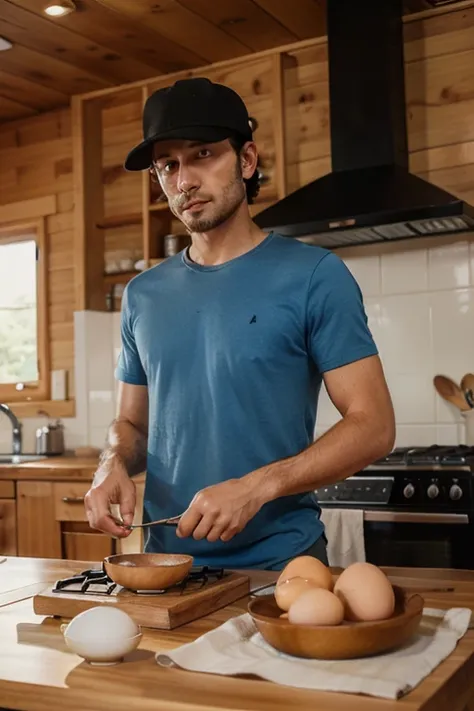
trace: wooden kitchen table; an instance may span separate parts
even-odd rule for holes
[[[145,630],[139,649],[129,655],[125,663],[109,667],[92,667],[67,650],[59,629],[61,620],[34,615],[31,599],[20,599],[34,592],[36,584],[51,583],[70,572],[84,569],[84,562],[10,557],[0,565],[0,707],[30,711],[52,711],[66,708],[70,711],[199,711],[203,709],[265,711],[287,711],[316,709],[322,711],[474,711],[474,630],[468,631],[455,650],[435,671],[412,692],[398,701],[390,701],[357,695],[300,690],[250,678],[234,678],[159,667],[153,655],[159,650],[169,650],[194,639],[246,610],[246,598],[204,618],[170,631]],[[464,571],[386,568],[391,580],[423,595],[428,606],[440,607],[467,606],[474,610],[474,572]],[[275,580],[277,573],[252,571],[252,584]]]

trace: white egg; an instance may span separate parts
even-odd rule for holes
[[[66,636],[79,641],[90,642],[102,640],[119,640],[128,639],[133,637],[140,633],[139,627],[129,615],[122,610],[114,607],[104,605],[91,608],[82,612],[75,616],[66,627],[64,632]]]

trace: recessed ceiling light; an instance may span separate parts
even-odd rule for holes
[[[52,3],[48,5],[44,8],[44,12],[50,16],[55,17],[61,17],[71,13],[77,9],[75,3],[71,0],[62,0],[56,3]]]
[[[0,51],[4,51],[12,48],[12,43],[6,39],[2,37],[0,37]]]

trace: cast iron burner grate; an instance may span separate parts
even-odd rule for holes
[[[52,590],[53,593],[69,593],[95,596],[100,595],[109,596],[117,593],[120,588],[116,583],[112,581],[103,568],[99,569],[89,569],[65,579],[58,580],[55,584]],[[152,595],[163,594],[172,590],[182,593],[189,588],[190,584],[197,584],[197,590],[203,587],[211,580],[218,580],[223,578],[226,571],[222,568],[215,568],[207,566],[202,567],[192,568],[185,579],[171,588],[165,590],[143,591],[139,590],[133,591],[137,594],[144,595]]]

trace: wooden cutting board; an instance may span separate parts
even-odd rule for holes
[[[83,595],[71,592],[52,593],[53,585],[34,596],[33,603],[34,612],[39,615],[54,616],[70,619],[83,611],[99,605],[111,605],[116,606],[129,614],[136,623],[144,627],[163,629],[172,629],[206,615],[250,594],[250,581],[248,576],[240,573],[228,573],[221,580],[209,581],[203,588],[199,582],[192,582],[182,591],[178,588],[159,594],[138,594],[122,588],[116,595]]]

